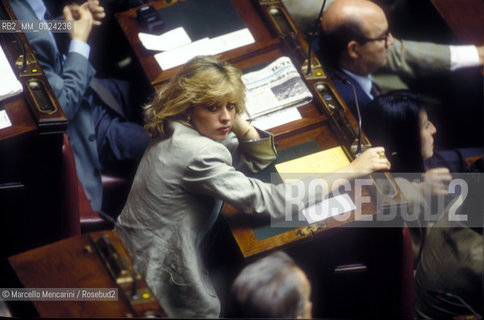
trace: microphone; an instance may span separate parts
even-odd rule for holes
[[[354,86],[351,82],[347,80],[345,76],[339,76],[340,80],[344,83],[350,86],[351,86],[353,93],[357,112],[358,120],[358,130],[357,145],[357,149],[355,155],[355,157],[359,157],[361,153],[362,146],[361,145],[361,139],[362,123],[362,119],[359,106],[359,103],[355,87]]]
[[[311,52],[312,42],[314,41],[315,37],[319,32],[318,33],[321,18],[323,13],[326,2],[326,0],[323,0],[323,3],[318,16],[314,22],[312,28],[312,32],[309,33],[308,46],[308,52],[307,57],[308,65],[306,74],[307,76],[311,76],[312,74],[311,61]]]
[[[19,35],[16,33],[15,32],[15,37],[16,37],[18,42],[21,44],[22,48],[22,53],[23,55],[21,72],[24,73],[25,73],[28,71],[27,68],[27,59],[26,48],[24,43],[21,39]]]
[[[438,297],[445,296],[451,298],[452,298],[458,301],[469,311],[478,319],[482,319],[482,317],[467,303],[460,296],[444,291],[441,289],[439,289],[427,288],[427,292],[431,294],[435,295]]]

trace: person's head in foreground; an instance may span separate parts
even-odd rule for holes
[[[310,300],[311,286],[305,274],[285,252],[275,252],[246,266],[237,277],[232,286],[229,307],[229,315],[236,317],[292,318],[311,318],[311,314],[312,304]]]

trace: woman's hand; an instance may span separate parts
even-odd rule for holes
[[[376,147],[368,149],[355,159],[348,165],[334,172],[335,174],[325,174],[319,178],[323,179],[327,182],[323,185],[323,189],[328,192],[336,190],[347,181],[364,176],[376,171],[380,171],[389,170],[391,165],[385,155],[384,147]],[[326,190],[327,186],[331,186],[330,190]]]
[[[435,168],[427,170],[423,175],[423,181],[417,185],[424,194],[439,195],[448,195],[448,183],[453,179],[448,168],[442,167],[440,168]]]
[[[355,159],[347,166],[337,171],[344,172],[348,172],[353,173],[357,176],[361,176],[377,171],[385,171],[390,169],[391,165],[385,155],[385,151],[383,147],[376,147],[368,149],[359,156],[359,157]]]
[[[249,122],[245,120],[238,114],[237,113],[232,124],[232,130],[236,135],[239,139],[249,140],[254,139],[258,139],[260,138],[259,134],[255,128]]]

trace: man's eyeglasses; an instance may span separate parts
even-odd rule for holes
[[[387,49],[390,36],[390,32],[388,29],[383,36],[375,38],[365,38],[361,41],[358,41],[362,44],[366,44],[367,42],[376,41],[380,41],[384,40],[385,42],[385,49],[386,47]]]

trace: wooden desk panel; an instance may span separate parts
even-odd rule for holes
[[[277,148],[281,150],[296,146],[314,140],[322,151],[340,145],[351,160],[350,146],[354,143],[357,132],[357,121],[334,88],[314,54],[311,60],[313,75],[305,75],[307,63],[306,53],[308,47],[303,35],[299,33],[281,0],[231,0],[235,7],[255,38],[256,43],[217,55],[223,60],[227,60],[243,71],[275,60],[281,56],[289,56],[300,73],[314,97],[312,102],[298,108],[302,119],[269,129],[274,135]],[[317,266],[314,275],[320,278],[332,279],[334,275],[330,269],[340,264],[351,263],[363,263],[368,266],[364,281],[352,283],[352,287],[360,287],[362,292],[367,293],[371,278],[372,289],[365,299],[352,298],[345,306],[330,314],[326,313],[326,305],[316,312],[315,315],[331,317],[344,314],[341,310],[353,309],[352,316],[357,317],[363,314],[372,314],[379,318],[384,314],[392,318],[397,318],[396,305],[400,298],[398,293],[391,296],[378,291],[379,289],[397,291],[401,234],[401,228],[375,230],[343,228],[336,228],[344,223],[332,218],[309,226],[296,228],[262,240],[257,240],[253,227],[267,225],[269,221],[268,217],[259,219],[253,216],[241,215],[235,208],[225,204],[223,214],[243,256],[249,259],[277,249],[285,249],[297,251],[306,245],[321,245],[330,248],[328,256],[321,257],[330,268],[322,264]],[[164,71],[160,69],[153,57],[155,53],[148,51],[142,47],[137,35],[140,30],[135,18],[135,8],[116,16],[144,70],[153,87],[158,90],[180,67]],[[316,298],[322,298],[331,305],[335,301],[347,301],[344,297],[347,292],[333,295],[341,298],[330,299],[319,292],[327,283],[312,283]],[[372,215],[376,213],[376,206],[374,202],[362,205],[362,214]],[[160,0],[151,3],[156,9],[168,5],[169,0]],[[303,262],[320,249],[305,251],[301,253]],[[363,196],[374,196],[373,188],[363,189]],[[346,238],[345,244],[332,247],[333,243]],[[363,134],[363,145],[371,145]],[[345,224],[355,218],[354,210],[350,217]],[[394,200],[401,201],[402,197],[399,193]],[[355,300],[361,300],[364,306],[357,303],[355,308]],[[380,258],[379,253],[385,254],[385,259]],[[372,237],[378,240],[367,242]],[[341,287],[335,281],[335,288]],[[387,246],[389,250],[381,250]]]
[[[7,140],[14,137],[20,135],[37,130],[37,126],[31,115],[28,111],[28,107],[24,99],[16,97],[11,98],[1,102],[5,109],[12,125],[12,126],[0,130],[0,140]]]
[[[248,27],[255,39],[255,43],[217,55],[223,60],[233,62],[238,61],[242,57],[253,55],[264,51],[278,43],[278,40],[273,38],[270,31],[264,23],[252,1],[242,0],[231,0],[234,6]],[[115,14],[117,20],[142,66],[150,82],[155,86],[164,82],[173,76],[181,67],[177,67],[162,71],[154,57],[155,52],[145,49],[138,38],[138,34],[140,30],[136,17],[136,11],[138,6],[127,11]],[[151,2],[155,9],[160,9],[170,5],[174,5],[177,1],[159,1]]]
[[[460,41],[464,44],[484,45],[484,1],[480,0],[465,0],[461,1],[451,0],[430,0]]]
[[[282,3],[278,1],[231,0],[234,6],[255,38],[256,42],[250,45],[223,53],[219,57],[223,60],[227,60],[241,70],[247,69],[262,65],[275,60],[279,57],[285,55],[291,57],[294,63],[301,73],[304,71],[304,61],[307,49],[307,45],[302,34],[299,33]],[[313,102],[299,108],[303,119],[269,130],[277,136],[281,135],[285,136],[312,128],[317,125],[328,126],[333,126],[333,121],[328,121],[328,115],[325,110],[323,98],[314,87],[318,84],[323,83],[331,88],[341,108],[345,110],[346,133],[333,129],[331,141],[335,140],[347,150],[356,135],[357,122],[342,100],[332,86],[331,80],[326,77],[314,53],[312,60],[314,75],[310,76],[302,75],[314,97]],[[161,88],[165,82],[178,71],[180,67],[173,68],[165,71],[161,70],[154,58],[155,52],[146,50],[139,41],[138,36],[140,28],[136,20],[136,7],[116,15],[117,19],[146,74],[155,89]],[[270,13],[274,9],[285,17],[288,25],[284,29],[277,25]],[[159,0],[151,3],[156,9],[172,5],[176,2]]]
[[[265,64],[283,55],[290,56],[314,96],[313,102],[297,108],[303,118],[268,130],[274,134],[277,147],[280,150],[312,140],[316,141],[321,150],[342,146],[347,155],[351,159],[350,147],[356,136],[357,122],[327,77],[314,53],[312,60],[313,74],[309,76],[305,74],[307,45],[303,36],[298,31],[283,4],[279,1],[264,1],[232,0],[233,4],[256,40],[254,44],[222,53],[219,57],[223,60],[227,60],[242,70]],[[229,217],[229,224],[243,254],[246,257],[277,248],[283,247],[294,242],[305,241],[324,231],[341,224],[330,219],[322,225],[295,229],[262,241],[257,241],[250,227],[240,225],[240,220]],[[158,90],[172,76],[178,71],[180,67],[162,71],[153,57],[155,52],[145,50],[138,38],[139,27],[136,18],[136,7],[125,12],[115,14],[119,23],[153,86]],[[150,3],[157,9],[174,3],[160,0]],[[374,204],[363,207],[363,211],[368,214],[377,212]],[[229,216],[237,211],[227,204],[224,208],[224,215]],[[369,145],[368,140],[363,135],[363,144]],[[329,102],[327,94],[333,94],[333,99]]]
[[[23,92],[2,102],[13,126],[0,130],[0,271],[2,271],[7,256],[60,239],[63,233],[62,224],[63,217],[62,206],[61,173],[63,132],[67,129],[67,119],[55,98],[54,102],[56,111],[48,113],[41,112],[26,87],[29,80],[33,79],[45,82],[47,92],[54,95],[24,35],[20,33],[16,35],[4,33],[0,35],[0,42],[12,67],[23,87]],[[2,0],[0,7],[1,15],[16,19],[7,0]],[[26,72],[21,71],[22,65],[23,45],[27,56]]]
[[[309,241],[318,236],[323,232],[331,229],[355,221],[356,211],[351,212],[349,218],[344,221],[339,221],[334,218],[330,218],[323,221],[306,226],[293,229],[262,240],[257,239],[253,230],[254,227],[259,227],[261,223],[256,217],[252,222],[253,216],[238,216],[238,210],[228,204],[224,204],[223,212],[224,216],[230,227],[243,256],[246,258],[258,255],[276,249],[282,249],[305,241]],[[308,142],[312,140],[316,141],[321,150],[328,149],[339,145],[328,125],[320,125],[314,128],[305,130],[299,134],[292,132],[288,136],[280,135],[275,137],[276,147],[281,150]],[[362,204],[361,215],[372,215],[376,213],[377,209],[374,202]],[[372,197],[367,188],[363,189],[363,196],[367,196]],[[355,199],[354,188],[349,194],[352,199]],[[261,224],[266,225],[270,222],[266,219]]]
[[[125,292],[131,293],[132,289],[133,262],[115,231],[103,231],[70,238],[42,247],[10,257],[9,260],[24,288],[118,288],[118,299],[114,301],[104,301],[100,299],[91,301],[82,300],[66,301],[59,300],[43,301],[34,301],[35,306],[41,317],[80,318],[87,317],[102,318],[107,317],[111,318],[154,317],[166,316],[143,279],[137,277],[137,291],[139,298],[133,301],[125,295]],[[116,281],[110,273],[107,265],[96,248],[96,241],[105,236],[116,251],[117,257],[127,271],[130,278],[122,282]],[[115,255],[110,255],[114,261]]]

